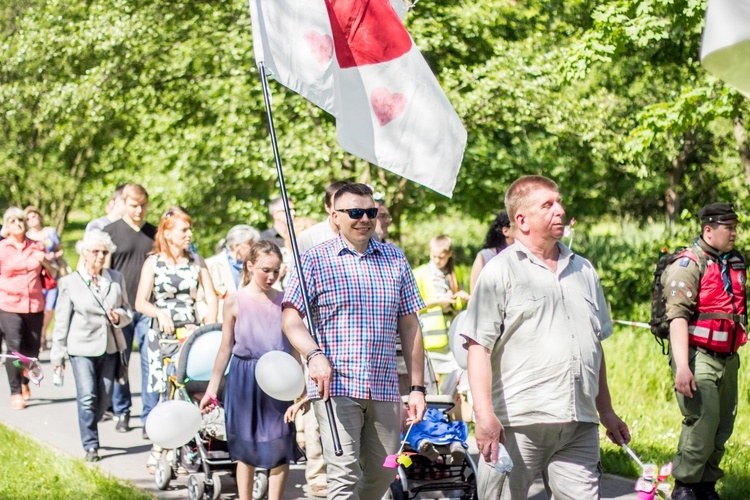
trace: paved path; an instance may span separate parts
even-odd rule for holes
[[[48,351],[42,355],[42,365],[45,375],[41,387],[32,387],[32,397],[24,411],[14,411],[10,409],[7,397],[7,376],[4,369],[0,369],[0,389],[6,396],[0,398],[0,420],[75,458],[84,458],[78,429],[74,379],[69,363],[66,370],[64,387],[53,387],[51,368],[48,362]],[[168,491],[161,491],[156,488],[152,477],[145,469],[145,463],[151,444],[141,438],[141,426],[139,417],[141,405],[139,392],[134,392],[132,431],[123,435],[114,431],[114,421],[102,422],[99,427],[102,460],[95,465],[103,471],[133,484],[160,498],[186,498],[186,476],[181,476],[172,482]],[[631,500],[637,498],[632,489],[634,481],[606,475],[603,484],[603,499]],[[290,476],[283,499],[312,499],[304,479],[304,465],[292,465]],[[237,498],[234,481],[229,476],[222,476],[222,498],[230,499]],[[133,354],[130,373],[134,388],[141,386],[138,354]],[[547,498],[539,481],[535,486],[530,497],[535,500],[543,500]]]

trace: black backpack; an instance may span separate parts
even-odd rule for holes
[[[651,332],[661,347],[663,354],[668,354],[668,347],[664,342],[669,339],[669,324],[666,314],[666,297],[664,293],[664,284],[662,280],[663,273],[668,266],[686,253],[690,253],[697,258],[701,277],[704,274],[707,266],[707,258],[705,253],[697,244],[690,247],[683,247],[670,254],[665,248],[661,252],[655,268],[652,286],[651,303],[651,318],[649,322]]]

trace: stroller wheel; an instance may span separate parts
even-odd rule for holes
[[[172,476],[172,468],[167,459],[165,454],[162,455],[157,462],[155,467],[154,480],[156,485],[159,490],[166,490],[169,486]]]
[[[268,487],[268,470],[258,470],[256,469],[254,477],[253,490],[253,500],[261,500],[265,498],[267,493]]]
[[[212,484],[204,483],[205,497],[209,500],[218,500],[220,497],[222,488],[221,487],[221,479],[218,473],[211,473],[211,480]]]
[[[397,478],[390,486],[390,497],[394,500],[407,500],[407,495],[403,490],[401,481]]]
[[[204,474],[191,474],[188,478],[187,488],[188,492],[188,500],[203,500],[204,496]]]

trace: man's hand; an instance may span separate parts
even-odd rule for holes
[[[688,366],[680,367],[678,366],[676,370],[675,381],[675,389],[683,395],[689,398],[693,398],[693,391],[697,391],[697,386],[693,374]]]
[[[612,410],[604,412],[599,414],[600,421],[607,431],[607,437],[616,445],[628,444],[631,439],[630,431],[626,423]]]
[[[422,419],[424,415],[426,407],[425,396],[421,391],[411,391],[408,398],[408,413],[407,424],[409,425],[418,424]]]
[[[326,356],[322,354],[320,354],[311,358],[308,364],[309,377],[317,384],[318,393],[322,397],[323,401],[327,401],[329,397],[330,386],[332,375],[332,371],[331,366]]]
[[[487,463],[492,463],[496,462],[499,448],[498,443],[505,443],[505,435],[504,428],[497,417],[494,413],[489,413],[482,415],[476,414],[475,435],[478,448]]]

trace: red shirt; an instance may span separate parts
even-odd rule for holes
[[[40,312],[44,310],[45,299],[43,293],[41,274],[42,265],[33,254],[37,251],[45,251],[42,243],[25,238],[23,249],[19,250],[10,238],[0,241],[0,310],[7,312],[24,314]]]

